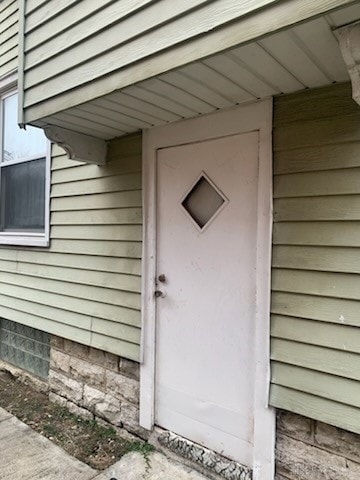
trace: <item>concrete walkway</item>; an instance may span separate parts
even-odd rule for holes
[[[152,453],[145,459],[141,453],[130,453],[124,456],[120,461],[101,473],[91,468],[68,454],[49,440],[39,434],[4,410],[0,408],[0,480],[138,480],[208,480],[204,476],[170,460],[160,453]]]

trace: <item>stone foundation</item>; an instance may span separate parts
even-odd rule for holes
[[[125,430],[147,440],[149,432],[139,426],[139,365],[135,362],[121,358],[113,354],[82,345],[59,337],[52,337],[49,378],[49,396],[50,400],[65,406],[73,413],[88,419],[96,417]]]
[[[277,431],[276,464],[276,475],[275,480],[358,480],[360,476],[360,436],[320,422],[286,412],[278,412]]]

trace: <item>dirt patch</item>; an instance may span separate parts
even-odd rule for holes
[[[93,468],[103,470],[117,461],[125,454],[131,451],[139,451],[146,454],[152,450],[152,446],[141,441],[130,441],[119,436],[114,429],[105,427],[92,420],[85,420],[69,412],[67,408],[49,402],[47,395],[34,390],[30,385],[23,384],[9,373],[0,371],[0,406],[28,425],[34,430],[43,435],[58,445],[71,455],[86,463]]]

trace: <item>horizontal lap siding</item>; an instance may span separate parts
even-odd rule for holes
[[[110,142],[108,156],[108,163],[104,166],[81,164],[68,160],[59,147],[53,146],[52,164],[50,237],[51,241],[49,249],[0,248],[0,317],[15,321],[135,360],[139,360],[140,326],[141,227],[142,220],[141,179],[141,136],[137,135]]]
[[[3,0],[0,4],[0,78],[3,77],[16,70],[18,65],[18,0]]]
[[[235,20],[246,18],[248,14],[259,11],[279,1],[277,0],[248,0],[241,2],[230,0],[184,0],[177,2],[170,0],[108,0],[101,2],[90,0],[79,2],[74,0],[38,2],[33,3],[26,0],[25,5],[25,19],[24,42],[25,55],[24,70],[24,104],[26,121],[31,121],[79,104],[173,68],[159,61],[156,73],[152,65],[156,58],[172,49],[179,49],[171,58],[181,64],[183,57],[180,50],[182,46],[223,28]],[[219,42],[213,42],[214,49],[218,48]]]
[[[360,192],[360,109],[351,98],[350,85],[339,85],[274,99],[274,212],[271,343],[272,373],[271,398],[272,405],[360,433]]]

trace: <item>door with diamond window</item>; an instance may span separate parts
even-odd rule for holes
[[[157,319],[155,420],[158,425],[247,465],[252,465],[254,379],[255,375],[254,338],[256,307],[256,247],[257,225],[258,155],[258,132],[252,132],[157,150]]]

